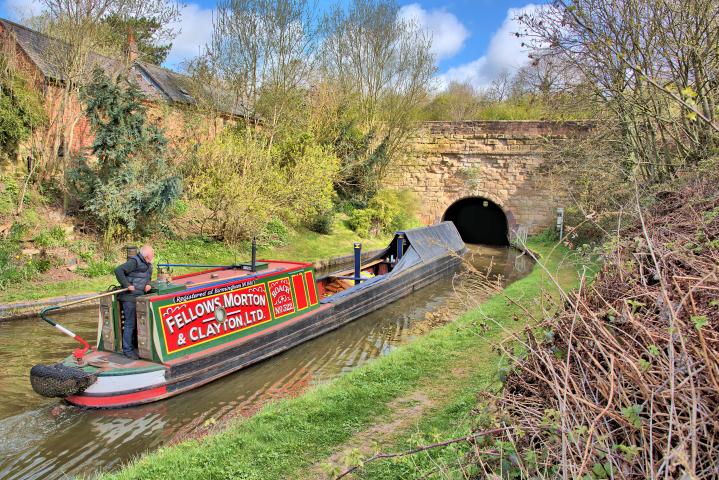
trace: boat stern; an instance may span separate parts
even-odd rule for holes
[[[132,360],[122,355],[110,352],[92,352],[86,359],[86,370],[93,370],[94,381],[82,389],[63,396],[67,402],[75,405],[92,408],[114,408],[130,406],[151,402],[165,397],[167,392],[166,379],[166,368],[163,364],[142,360]]]

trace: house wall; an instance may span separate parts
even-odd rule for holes
[[[6,31],[0,22],[0,44],[3,52],[30,81],[42,96],[48,120],[48,124],[43,128],[36,130],[32,137],[21,145],[18,151],[18,165],[30,165],[26,160],[30,157],[50,162],[43,170],[60,171],[66,164],[66,159],[78,154],[80,150],[90,148],[94,138],[88,120],[84,114],[82,105],[75,94],[69,95],[61,84],[45,78],[29,57],[15,41],[11,33]],[[145,104],[149,121],[161,127],[168,139],[171,147],[176,146],[192,145],[210,140],[216,136],[226,125],[236,123],[235,119],[226,115],[203,115],[190,106],[172,105],[163,102],[147,101]]]

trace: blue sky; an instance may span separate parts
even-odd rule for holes
[[[434,43],[433,48],[438,60],[438,81],[444,85],[453,80],[470,82],[478,87],[485,87],[504,70],[513,71],[527,62],[526,53],[512,33],[518,30],[514,17],[521,11],[531,11],[545,0],[537,0],[533,3],[528,0],[398,0],[401,6],[400,15],[404,18],[411,19],[431,33]],[[181,32],[175,42],[166,66],[177,67],[185,59],[198,54],[201,45],[208,40],[212,25],[212,15],[216,0],[186,0],[179,26]],[[39,0],[0,0],[0,16],[17,20],[39,8]],[[325,8],[338,0],[319,0],[321,6]],[[346,4],[349,0],[339,0]]]

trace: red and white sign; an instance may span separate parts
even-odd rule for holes
[[[271,320],[267,291],[264,283],[247,287],[166,306],[159,308],[167,352],[172,353],[234,333]],[[215,313],[219,309],[224,309],[227,317],[221,322],[217,320]],[[292,303],[291,293],[289,302]]]
[[[268,285],[275,318],[279,318],[283,316],[291,314],[295,312],[295,307],[289,277],[279,279],[268,282]]]

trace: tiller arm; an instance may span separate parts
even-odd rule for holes
[[[45,315],[52,311],[56,311],[69,306],[92,300],[111,295],[115,295],[128,290],[127,288],[119,290],[116,290],[93,296],[61,305],[46,307],[39,312],[39,316],[46,322],[54,327],[64,334],[72,338],[81,344],[81,347],[76,348],[73,352],[75,359],[79,362],[87,352],[90,347],[89,343],[81,337]]]

